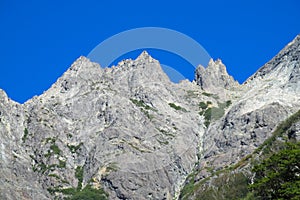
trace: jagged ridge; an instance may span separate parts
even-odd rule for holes
[[[200,181],[214,172],[236,162],[240,158],[252,152],[267,138],[278,123],[292,114],[300,105],[298,87],[299,53],[298,40],[285,48],[284,52],[289,52],[287,57],[280,62],[277,67],[272,67],[270,62],[268,69],[253,78],[241,87],[230,77],[221,61],[211,61],[206,69],[200,66],[196,69],[195,82],[185,81],[179,84],[172,84],[160,67],[159,62],[144,52],[135,60],[124,60],[114,67],[101,69],[99,65],[81,57],[45,93],[28,101],[22,105],[9,100],[3,91],[1,95],[0,112],[1,160],[1,176],[0,197],[6,199],[41,199],[62,198],[66,196],[65,191],[79,192],[82,187],[104,188],[111,199],[166,199],[177,198],[185,179],[193,170],[198,172],[193,181]],[[216,119],[213,112],[219,112]],[[281,77],[277,83],[275,77]]]

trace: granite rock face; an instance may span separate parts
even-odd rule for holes
[[[198,109],[198,98],[192,97],[186,87],[193,90],[193,95],[201,93],[197,85],[187,82],[178,85],[171,83],[167,76],[162,70],[158,62],[144,52],[135,60],[126,60],[111,68],[102,69],[98,64],[90,62],[87,58],[81,57],[64,73],[50,89],[43,94],[28,101],[22,105],[11,102],[5,97],[6,104],[1,107],[8,110],[13,108],[13,115],[6,121],[14,123],[8,131],[1,133],[1,137],[11,133],[13,138],[5,138],[6,142],[10,143],[14,140],[19,140],[8,148],[20,149],[27,160],[21,161],[22,167],[16,173],[16,177],[6,178],[12,182],[0,191],[5,198],[18,198],[7,192],[5,188],[14,189],[14,182],[18,182],[25,175],[33,175],[37,180],[23,178],[27,180],[30,188],[30,182],[37,184],[40,194],[45,194],[44,198],[65,197],[58,189],[84,187],[92,182],[93,187],[101,187],[108,193],[110,199],[170,199],[178,193],[185,178],[192,170],[198,159],[198,153],[204,131],[203,118],[194,111]],[[28,190],[22,199],[43,199],[39,196]],[[83,169],[83,181],[79,179],[76,174],[79,169]],[[8,152],[2,150],[2,161]],[[16,114],[20,115],[19,120],[13,119]],[[8,171],[3,174],[11,175],[12,171]],[[194,98],[194,102],[187,99]],[[52,192],[51,196],[48,191]]]
[[[4,91],[0,89],[0,149],[1,147],[0,156],[1,161],[0,164],[0,199],[49,199],[50,195],[42,188],[38,181],[38,175],[33,172],[31,166],[32,161],[24,146],[21,142],[27,137],[24,135],[25,129],[25,111],[21,105],[9,99]]]
[[[239,87],[239,82],[235,81],[233,77],[229,75],[227,71],[225,66],[220,59],[214,61],[212,58],[209,62],[208,66],[205,68],[201,65],[198,66],[195,72],[195,80],[198,85],[204,90],[215,93],[218,93],[220,89],[233,89]]]
[[[204,135],[203,142],[203,152],[198,169],[203,172],[198,176],[203,178],[210,174],[203,168],[208,167],[212,167],[217,170],[233,164],[253,151],[269,137],[278,124],[292,114],[298,111],[300,107],[300,81],[299,77],[300,61],[300,43],[299,36],[298,36],[270,61],[260,69],[243,84],[242,88],[239,92],[239,97],[223,117],[209,127]],[[295,124],[295,135],[297,138],[297,129]]]
[[[125,60],[110,68],[103,68],[84,57],[78,58],[66,72],[44,93],[31,99],[22,105],[9,99],[4,91],[0,90],[0,160],[0,199],[62,199],[68,196],[61,191],[68,189],[80,190],[90,184],[94,188],[103,188],[109,195],[109,199],[177,199],[187,177],[194,169],[199,171],[198,181],[209,175],[204,167],[210,166],[217,170],[235,163],[240,158],[250,153],[268,137],[278,124],[300,108],[299,63],[299,36],[243,84],[239,85],[227,72],[225,67],[220,60],[215,61],[211,60],[207,68],[200,66],[196,69],[194,82],[184,81],[178,84],[172,83],[162,69],[159,63],[144,51],[136,60]],[[292,137],[299,137],[299,126],[295,125],[291,130]]]

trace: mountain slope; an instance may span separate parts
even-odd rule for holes
[[[195,185],[218,171],[235,164],[242,158],[250,154],[268,138],[279,122],[283,121],[300,107],[299,76],[299,36],[245,83],[241,86],[227,73],[226,68],[220,60],[210,62],[205,70],[201,65],[197,68],[194,82],[183,81],[179,84],[172,83],[161,68],[159,63],[144,51],[136,60],[125,60],[110,68],[103,68],[84,57],[78,58],[72,65],[50,88],[41,95],[33,98],[22,105],[10,100],[1,89],[0,94],[0,123],[1,151],[0,198],[5,199],[63,199],[90,194],[106,199],[177,199],[183,187],[192,179]],[[189,195],[182,195],[187,198],[195,198],[197,191],[190,191]]]
[[[233,165],[246,156],[251,153],[267,139],[276,128],[277,125],[298,110],[300,106],[300,80],[293,77],[298,77],[300,52],[300,43],[299,36],[298,36],[276,56],[243,84],[240,96],[233,104],[224,117],[212,124],[206,131],[203,138],[203,147],[202,156],[198,165],[195,169],[196,174],[194,180],[200,181],[225,168]],[[192,195],[189,199],[193,199]]]
[[[194,111],[199,110],[197,95],[202,91],[194,84],[186,82],[179,85],[171,83],[157,61],[151,57],[144,51],[136,60],[127,60],[120,63],[116,67],[101,69],[99,65],[81,56],[60,79],[45,93],[28,101],[23,105],[19,105],[24,113],[21,127],[18,132],[19,138],[24,137],[24,140],[19,140],[16,146],[25,150],[24,154],[31,158],[29,163],[23,163],[36,176],[43,189],[43,193],[60,198],[66,196],[67,191],[73,191],[91,185],[97,188],[104,188],[111,199],[157,199],[170,198],[179,192],[181,185],[196,163],[198,150],[204,130],[203,119]],[[17,198],[12,194],[8,194],[3,190],[2,194],[7,198]],[[26,128],[26,137],[21,136]],[[21,171],[17,173],[22,175],[26,171]],[[27,191],[31,196],[36,194]]]
[[[9,99],[4,91],[0,89],[0,134],[1,138],[0,143],[1,148],[0,155],[1,160],[0,165],[0,199],[49,199],[50,195],[48,195],[37,181],[38,177],[31,169],[31,157],[26,153],[25,148],[21,143],[25,140],[27,136],[24,122],[25,120],[25,112],[21,105]]]

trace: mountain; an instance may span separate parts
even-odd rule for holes
[[[299,77],[300,73],[299,69],[300,49],[300,37],[299,35],[282,50],[270,61],[261,68],[243,84],[239,90],[235,90],[236,99],[221,119],[210,125],[206,131],[203,138],[203,144],[199,163],[194,170],[193,175],[193,180],[188,178],[187,183],[192,181],[195,186],[205,179],[214,177],[227,169],[234,168],[262,145],[266,139],[270,138],[278,125],[300,109],[300,81]],[[200,198],[196,195],[204,191],[198,184],[199,188],[181,195],[182,198],[189,199]],[[294,134],[299,136],[299,129],[294,128]],[[297,122],[294,126],[298,127]],[[207,184],[212,184],[212,181]]]
[[[34,97],[23,104],[17,103],[8,98],[4,91],[0,89],[0,134],[1,138],[0,187],[0,199],[78,199],[94,195],[101,199],[161,199],[196,198],[198,190],[194,188],[186,192],[190,183],[195,185],[206,180],[220,170],[238,163],[243,158],[253,152],[270,137],[279,123],[298,111],[300,104],[299,80],[300,36],[297,36],[290,44],[242,85],[238,84],[227,72],[225,65],[220,60],[210,61],[207,68],[200,66],[195,70],[195,81],[191,82],[186,80],[178,84],[172,83],[162,69],[158,61],[153,58],[145,51],[135,60],[123,60],[116,66],[109,68],[103,68],[83,56],[77,59],[67,71],[46,91],[42,95]],[[294,128],[294,134],[299,135],[299,129]]]
[[[300,49],[300,37],[298,36],[275,57],[260,69],[243,84],[243,88],[240,93],[236,92],[239,96],[223,118],[208,128],[205,135],[207,139],[204,138],[205,157],[216,156],[223,156],[227,165],[234,163],[237,158],[240,158],[251,152],[268,137],[278,124],[292,114],[299,110],[300,98],[300,79],[294,77],[299,77],[300,73],[299,69]],[[219,164],[221,159],[216,159]],[[226,163],[220,163],[222,166]]]

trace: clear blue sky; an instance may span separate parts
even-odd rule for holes
[[[100,42],[113,35],[129,29],[148,26],[169,28],[183,33],[191,37],[201,44],[214,59],[219,58],[225,63],[230,74],[241,83],[271,58],[300,32],[300,4],[298,0],[232,1],[200,1],[165,1],[161,0],[117,1],[100,0],[87,1],[42,1],[0,0],[0,21],[1,25],[0,38],[1,42],[0,49],[1,66],[0,71],[0,88],[4,89],[13,100],[23,102],[35,95],[39,95],[51,86],[62,73],[67,70],[71,63],[81,55],[87,55]],[[167,54],[156,52],[152,56],[174,66],[185,63],[177,59],[173,59]],[[188,72],[191,77],[194,72]]]

